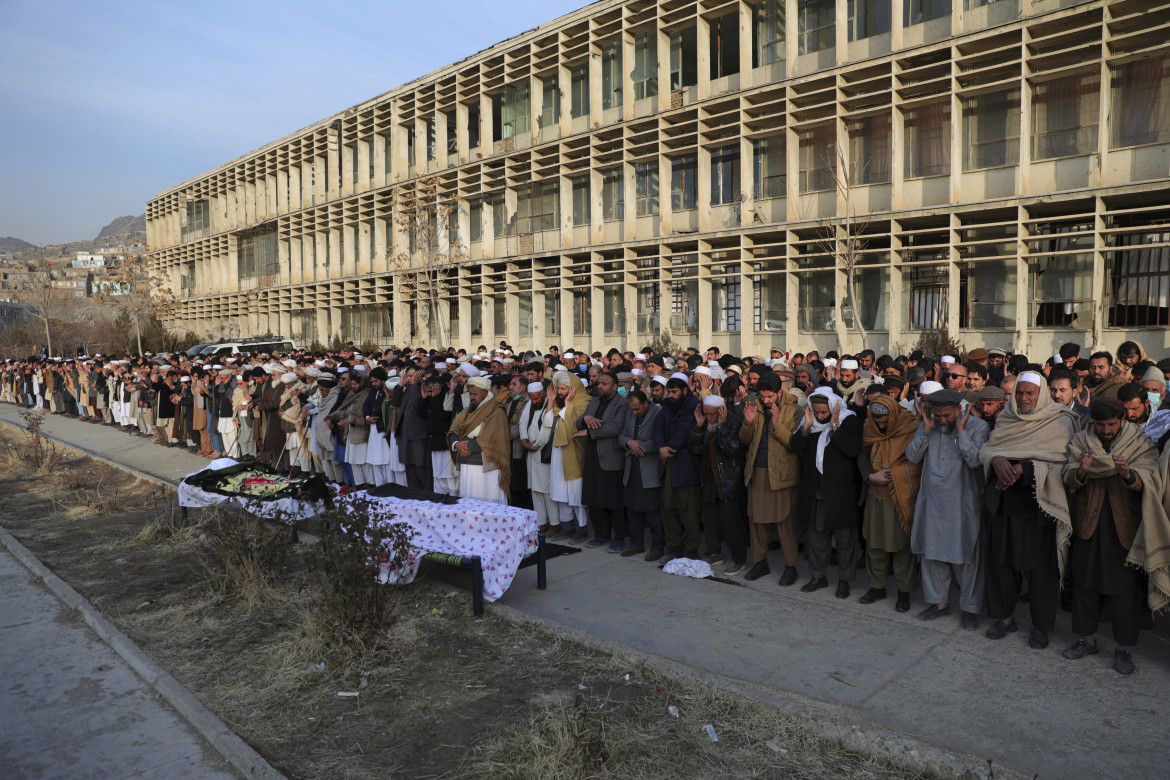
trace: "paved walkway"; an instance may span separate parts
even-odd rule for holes
[[[892,598],[865,608],[855,600],[867,587],[864,571],[857,572],[851,600],[836,600],[832,588],[807,595],[775,584],[783,565],[778,550],[771,553],[773,576],[740,586],[663,575],[656,565],[608,554],[602,548],[550,560],[548,591],[536,591],[534,570],[523,569],[500,602],[523,612],[745,683],[776,695],[795,694],[833,707],[837,720],[887,730],[1032,776],[1068,778],[1164,777],[1170,717],[1170,619],[1160,618],[1154,631],[1144,631],[1134,657],[1139,671],[1126,679],[1111,669],[1113,642],[1107,625],[1097,634],[1103,652],[1072,663],[1059,654],[1073,640],[1067,613],[1060,612],[1050,648],[1040,652],[1027,648],[1027,605],[1016,610],[1023,630],[997,642],[984,638],[985,617],[976,633],[959,630],[957,616],[926,623],[913,617],[924,605],[916,592],[910,614],[894,613]],[[138,469],[174,480],[199,468],[204,459],[162,448],[109,429],[50,416],[45,431]],[[0,419],[17,420],[15,407],[0,404]],[[802,583],[808,573],[802,561]]]
[[[157,778],[161,780],[230,780],[238,776],[183,719],[169,709],[139,676],[72,611],[68,609],[5,550],[0,547],[0,666],[4,671],[0,697],[0,775],[11,780]]]

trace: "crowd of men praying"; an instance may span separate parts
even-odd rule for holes
[[[350,345],[338,353],[232,354],[201,362],[183,354],[6,359],[0,385],[3,401],[114,429],[209,458],[254,459],[289,474],[313,473],[357,489],[386,483],[534,509],[547,539],[665,564],[678,557],[706,561],[719,575],[754,580],[771,575],[768,551],[779,549],[781,588],[796,585],[802,551],[810,574],[799,590],[810,595],[835,583],[836,598],[848,599],[856,570],[864,568],[868,586],[858,600],[868,606],[886,599],[893,578],[896,612],[910,611],[912,594],[922,588],[922,621],[958,614],[962,629],[976,630],[984,614],[992,641],[1017,631],[1016,606],[1026,601],[1031,649],[1048,647],[1059,607],[1071,612],[1074,640],[1062,653],[1073,661],[1098,652],[1098,624],[1110,622],[1116,671],[1130,675],[1139,632],[1170,604],[1170,530],[1166,443],[1170,436],[1169,358],[1154,363],[1137,342],[1125,341],[1113,352],[1066,344],[1042,363],[998,349],[975,348],[961,356],[790,353],[773,349],[767,359],[685,349],[676,353],[558,350],[516,352],[507,345],[473,351],[406,348],[361,354]]]

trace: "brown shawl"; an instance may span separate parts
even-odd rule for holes
[[[1112,374],[1095,387],[1090,387],[1089,391],[1094,399],[1111,398],[1116,398],[1121,386],[1127,383],[1127,378],[1120,374]]]
[[[567,404],[562,417],[557,423],[553,435],[553,446],[565,448],[562,454],[564,477],[566,481],[578,478],[583,476],[584,438],[575,436],[578,421],[588,408],[591,399],[579,377],[567,371],[569,387],[576,390],[573,400]],[[563,377],[561,382],[557,382],[557,375],[554,375],[554,382],[564,384]]]
[[[921,463],[911,463],[906,458],[906,449],[915,436],[920,423],[919,418],[899,405],[897,401],[886,395],[880,395],[870,400],[870,405],[880,403],[890,409],[886,432],[880,432],[872,415],[868,415],[863,427],[863,445],[872,445],[870,457],[874,471],[884,471],[888,481],[888,487],[900,525],[908,535],[911,531],[917,494],[919,489],[922,467]]]
[[[509,496],[510,474],[510,438],[506,410],[501,402],[495,398],[487,398],[476,407],[462,410],[453,421],[448,433],[462,440],[482,425],[480,432],[476,440],[481,450],[484,472],[497,471],[501,490]],[[452,449],[451,456],[457,469],[460,456]]]

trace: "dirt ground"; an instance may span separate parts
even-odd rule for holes
[[[885,778],[922,776],[884,761],[852,752],[813,733],[801,719],[720,690],[662,674],[638,659],[611,655],[493,615],[473,619],[469,593],[426,576],[391,592],[392,623],[363,647],[338,647],[319,609],[320,590],[301,564],[307,545],[290,546],[286,569],[249,600],[222,594],[204,537],[211,511],[192,510],[189,524],[173,533],[156,533],[159,522],[178,524],[173,492],[139,482],[104,464],[67,454],[48,473],[34,474],[19,453],[25,445],[19,433],[0,428],[0,523],[191,691],[289,778],[594,778]],[[713,743],[704,726],[711,725],[719,740]]]

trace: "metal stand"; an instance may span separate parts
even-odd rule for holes
[[[484,612],[483,599],[483,590],[484,582],[481,558],[478,556],[474,556],[470,559],[473,581],[473,613],[475,617],[482,617]]]

